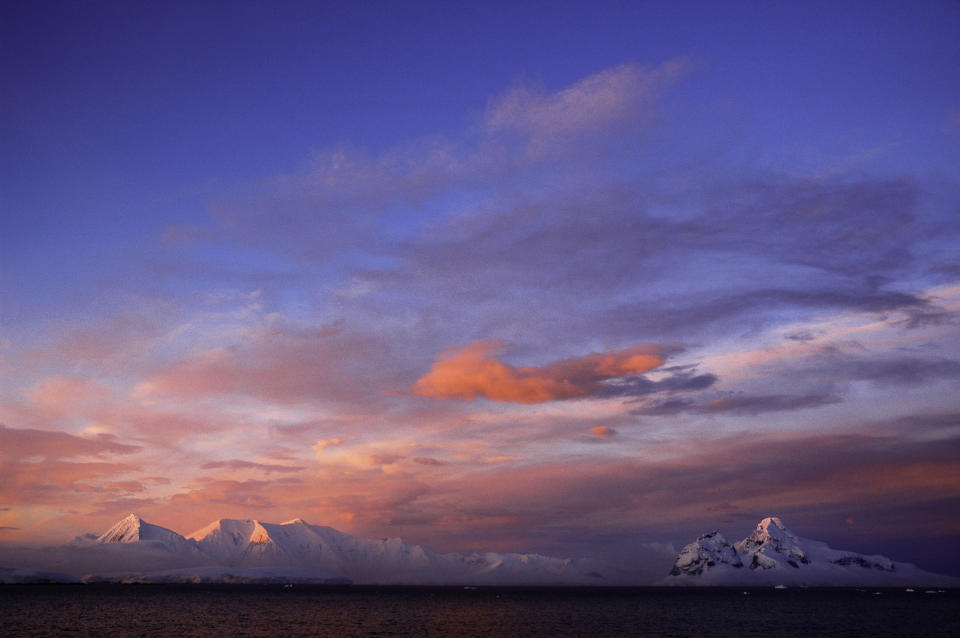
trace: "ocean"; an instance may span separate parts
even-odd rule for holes
[[[895,636],[960,637],[960,595],[956,592],[926,593],[922,590],[790,589],[785,590],[728,588],[695,589],[661,588],[451,588],[270,586],[71,585],[0,585],[0,636],[488,636],[580,636],[711,637]]]

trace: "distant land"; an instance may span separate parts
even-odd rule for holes
[[[186,537],[131,513],[100,536],[88,533],[63,546],[3,556],[3,562],[16,564],[0,568],[0,583],[53,582],[172,583],[257,583],[508,586],[517,585],[598,586],[651,585],[706,586],[956,586],[960,579],[939,575],[881,556],[832,549],[822,542],[798,537],[777,517],[763,518],[750,536],[730,545],[718,531],[705,534],[683,548],[669,573],[654,583],[640,576],[639,567],[587,559],[560,558],[536,554],[485,552],[439,554],[423,546],[409,544],[398,538],[360,539],[330,527],[313,525],[299,518],[278,524],[253,520],[219,519]]]

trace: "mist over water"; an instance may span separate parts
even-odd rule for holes
[[[630,588],[616,589],[550,588],[451,588],[202,586],[91,586],[38,585],[0,587],[0,616],[4,621],[1,633],[6,636],[88,635],[189,636],[570,636],[791,636],[960,636],[960,596],[955,592],[928,594],[922,591],[835,589],[751,589],[748,595],[736,588],[687,589]]]

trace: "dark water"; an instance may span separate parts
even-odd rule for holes
[[[5,636],[468,636],[762,636],[766,638],[808,636],[960,636],[960,594],[953,592],[934,594],[896,590],[869,591],[817,589],[754,589],[746,596],[741,589],[566,589],[348,588],[228,586],[150,586],[36,585],[32,586],[0,586],[0,635]]]

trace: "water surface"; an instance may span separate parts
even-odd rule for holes
[[[576,588],[444,588],[118,585],[0,585],[0,636],[398,636],[718,636],[762,636],[766,638],[805,636],[960,636],[960,595],[953,592],[934,594],[896,590],[815,589],[751,589],[747,596],[742,589]]]

